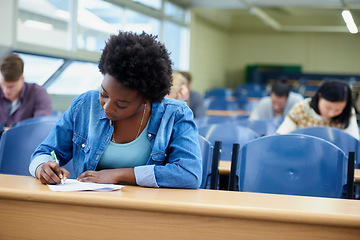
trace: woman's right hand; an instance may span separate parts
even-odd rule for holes
[[[57,184],[61,183],[61,179],[63,176],[64,181],[68,178],[70,177],[70,173],[64,168],[61,168],[58,163],[57,163],[53,161],[48,161],[38,166],[35,173],[36,177],[40,180],[41,183],[46,184]]]

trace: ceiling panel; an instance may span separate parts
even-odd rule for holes
[[[250,30],[261,31],[266,30],[270,31],[305,32],[348,32],[346,26],[341,17],[341,12],[345,6],[350,9],[354,18],[355,23],[360,26],[360,0],[348,0],[344,1],[338,0],[172,0],[186,7],[191,7],[200,16],[226,29],[234,31]]]

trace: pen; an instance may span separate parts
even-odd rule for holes
[[[51,155],[53,159],[53,161],[59,164],[58,160],[56,156],[55,151],[51,151]],[[60,178],[62,184],[64,184],[64,180],[62,176],[62,174]]]

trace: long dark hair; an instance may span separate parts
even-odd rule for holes
[[[344,126],[344,128],[348,127],[352,109],[352,104],[351,89],[348,84],[342,81],[336,80],[331,80],[325,82],[320,86],[315,95],[311,100],[310,105],[315,111],[317,113],[320,115],[320,110],[319,112],[318,104],[320,96],[326,100],[332,102],[339,102],[346,101],[346,105],[344,109],[341,114],[331,119],[334,123],[342,123]]]

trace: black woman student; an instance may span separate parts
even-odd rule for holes
[[[100,58],[99,65],[100,72],[104,75],[100,90],[87,92],[76,97],[67,111],[48,136],[39,146],[32,155],[29,169],[31,174],[45,184],[59,184],[61,177],[68,178],[70,174],[66,169],[60,167],[72,159],[77,180],[101,183],[125,183],[149,187],[187,188],[194,189],[200,187],[202,176],[201,154],[198,139],[198,132],[193,119],[193,115],[186,103],[163,97],[169,93],[172,82],[172,69],[169,54],[164,45],[157,41],[155,36],[144,33],[140,34],[119,31],[118,35],[112,35],[107,42]],[[51,155],[52,150],[56,155],[61,166],[53,161]]]

